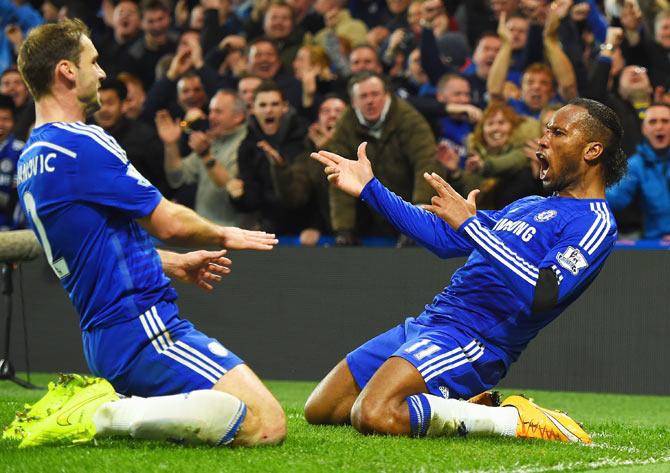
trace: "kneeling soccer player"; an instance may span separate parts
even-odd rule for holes
[[[8,434],[23,438],[22,446],[65,440],[75,442],[88,440],[94,435],[129,435],[140,438],[166,438],[217,445],[232,443],[239,445],[275,444],[285,439],[286,421],[282,407],[242,359],[180,317],[168,276],[208,289],[228,271],[225,251],[199,251],[183,254],[155,250],[150,235],[183,246],[216,246],[231,249],[271,250],[277,242],[273,235],[214,225],[185,207],[167,201],[129,162],[123,148],[101,128],[84,124],[85,117],[100,107],[98,89],[105,74],[96,61],[98,56],[85,25],[76,19],[35,27],[21,47],[18,66],[36,102],[36,123],[18,165],[18,188],[22,205],[52,267],[79,313],[86,359],[92,372],[110,381],[69,376],[53,388],[31,415],[42,413],[41,419],[24,419],[18,432]],[[128,397],[119,400],[114,390]]]
[[[521,396],[511,396],[498,408],[456,400],[467,399],[496,385],[532,338],[576,299],[593,281],[613,247],[617,227],[605,200],[605,187],[618,181],[626,171],[626,160],[620,148],[622,129],[614,111],[596,101],[578,99],[557,111],[541,139],[537,153],[543,184],[554,195],[547,198],[534,196],[519,200],[499,211],[476,211],[476,190],[464,199],[436,174],[424,176],[438,194],[425,209],[412,206],[385,188],[374,176],[362,142],[355,161],[323,150],[311,156],[324,164],[329,181],[343,191],[360,198],[394,224],[396,228],[442,258],[470,255],[466,264],[452,275],[451,284],[435,297],[423,313],[370,340],[352,352],[325,377],[309,397],[304,410],[307,421],[314,424],[352,424],[360,432],[420,436],[437,436],[453,434],[494,434],[590,443],[591,439],[578,424],[563,413],[543,409]]]

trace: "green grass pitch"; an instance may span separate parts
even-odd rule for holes
[[[48,447],[20,450],[12,442],[0,441],[0,472],[196,472],[200,473],[231,472],[503,472],[534,473],[554,471],[600,471],[630,473],[640,471],[651,473],[670,472],[670,397],[525,391],[541,405],[565,410],[582,422],[593,436],[595,445],[591,446],[502,438],[462,438],[416,439],[360,435],[350,427],[318,427],[307,425],[302,416],[302,407],[315,382],[269,381],[268,385],[286,409],[289,421],[289,436],[282,446],[247,449],[187,447],[155,442],[108,439],[97,440],[95,444],[66,447]],[[44,393],[24,390],[7,381],[0,381],[0,425],[7,425],[24,403],[36,401]],[[33,381],[44,386],[55,375],[33,375]],[[503,390],[504,395],[517,393],[512,390]]]

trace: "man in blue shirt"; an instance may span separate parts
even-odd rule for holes
[[[68,434],[73,441],[89,440],[92,434],[130,435],[141,438],[169,438],[215,445],[234,443],[240,445],[273,444],[283,440],[287,424],[281,406],[248,366],[216,340],[208,337],[179,316],[175,291],[170,284],[170,277],[208,289],[228,271],[225,251],[199,251],[183,254],[154,249],[151,236],[182,246],[216,246],[220,248],[270,250],[277,241],[274,235],[215,225],[186,208],[168,201],[133,166],[116,140],[99,127],[84,124],[85,117],[100,107],[99,87],[106,74],[97,63],[98,55],[85,25],[76,19],[37,27],[21,46],[18,66],[36,102],[36,124],[19,161],[17,181],[21,203],[52,267],[79,313],[86,359],[92,372],[109,380],[117,392],[132,397],[101,403],[90,396],[64,410],[86,427],[87,435]],[[46,442],[68,429],[59,416],[55,431],[43,436]],[[40,444],[39,437],[30,443]]]
[[[643,238],[648,239],[670,239],[670,106],[664,103],[656,103],[647,108],[641,127],[644,138],[637,148],[637,152],[630,157],[628,173],[618,184],[607,190],[607,200],[611,207],[616,210],[625,208],[632,203],[636,196],[640,195],[644,226]]]
[[[323,163],[330,182],[347,193],[361,198],[408,236],[440,257],[470,256],[464,266],[453,274],[450,284],[427,305],[423,313],[373,339],[347,355],[315,389],[304,408],[307,421],[316,424],[352,424],[359,432],[420,436],[437,436],[458,433],[510,435],[590,443],[590,438],[577,423],[564,414],[544,409],[519,396],[511,396],[499,408],[462,402],[496,385],[533,337],[579,296],[598,274],[616,239],[616,225],[605,200],[605,187],[618,181],[625,172],[626,159],[620,148],[622,128],[614,112],[596,101],[578,99],[557,111],[540,140],[537,155],[540,165],[540,178],[552,197],[526,197],[499,211],[476,211],[477,189],[464,199],[436,174],[423,175],[439,194],[423,210],[402,200],[375,180],[364,142],[358,147],[358,160],[350,160],[324,150],[311,156]]]

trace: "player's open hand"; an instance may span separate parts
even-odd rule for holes
[[[479,190],[474,190],[469,193],[467,200],[459,194],[445,181],[435,173],[424,173],[424,177],[429,184],[435,189],[438,195],[431,198],[431,205],[425,205],[423,208],[433,213],[448,223],[452,228],[456,230],[469,218],[476,214],[476,200]]]
[[[278,242],[274,234],[267,233],[263,231],[257,231],[245,230],[235,227],[221,227],[221,231],[222,235],[221,240],[224,247],[228,249],[245,250],[243,249],[260,250],[272,250]]]
[[[225,257],[226,250],[214,251],[199,250],[183,254],[179,254],[170,267],[165,267],[166,272],[173,278],[186,283],[192,283],[203,289],[208,291],[213,289],[213,284],[221,281],[223,275],[230,273],[231,260]]]
[[[325,165],[325,172],[329,181],[341,190],[355,197],[359,197],[363,189],[368,182],[374,178],[370,161],[368,159],[366,153],[367,142],[362,142],[359,146],[357,152],[358,160],[352,160],[328,151],[322,150],[316,153],[312,153],[311,157]]]

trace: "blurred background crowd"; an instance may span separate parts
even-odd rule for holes
[[[433,193],[421,175],[436,171],[464,195],[479,187],[479,209],[500,209],[520,197],[543,193],[535,152],[538,141],[555,110],[578,95],[602,101],[616,111],[625,127],[624,150],[629,157],[629,175],[606,194],[610,205],[615,211],[621,237],[670,241],[670,3],[665,0],[293,0],[100,0],[0,0],[0,228],[15,229],[25,224],[16,201],[15,166],[35,119],[32,100],[16,68],[16,52],[32,27],[67,17],[81,19],[89,28],[107,77],[100,88],[101,108],[88,120],[116,138],[137,170],[159,188],[166,198],[182,203],[217,223],[259,229],[290,236],[302,245],[330,244],[355,245],[378,238],[402,246],[412,245],[362,203],[330,187],[320,164],[309,158],[310,152],[323,148],[354,159],[359,142],[368,141],[368,154],[378,179],[398,195],[416,204],[428,203]]]

